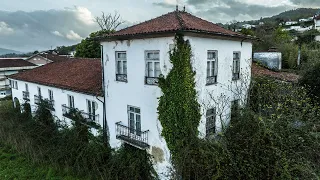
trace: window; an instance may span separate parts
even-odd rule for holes
[[[41,97],[41,89],[42,88],[38,87],[37,86],[38,96]]]
[[[209,85],[213,84],[217,82],[218,63],[217,58],[217,51],[208,51],[207,54],[207,73],[206,84]]]
[[[48,92],[50,102],[51,101],[53,101],[53,91],[49,89]]]
[[[129,121],[130,133],[135,134],[139,136],[141,135],[141,116],[140,112],[141,114],[140,108],[135,107],[131,106],[128,106],[128,113]]]
[[[96,116],[95,118],[96,114],[95,115],[96,107],[96,102],[94,101],[87,100],[87,108],[89,116],[89,120],[90,119],[94,121],[96,120]]]
[[[19,90],[18,89],[18,84],[16,80],[15,82],[15,89]]]
[[[118,81],[127,82],[127,57],[126,52],[116,52],[116,80]]]
[[[234,52],[233,55],[233,66],[232,70],[233,74],[232,79],[234,80],[238,80],[240,77],[240,52]]]
[[[13,80],[9,80],[9,85],[12,89],[13,88],[12,81]]]
[[[68,95],[68,104],[69,108],[74,108],[75,107],[74,104],[74,96],[70,95]]]
[[[214,108],[210,109],[208,109],[206,113],[206,137],[210,137],[209,136],[214,134],[215,133],[216,121],[216,109]]]
[[[147,51],[145,52],[146,68],[146,84],[155,85],[159,84],[158,83],[158,77],[159,77],[161,73],[160,66],[160,60],[159,51]]]
[[[25,84],[25,91],[28,92],[29,92],[28,85],[29,84]]]

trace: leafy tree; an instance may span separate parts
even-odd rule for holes
[[[90,34],[87,38],[82,40],[80,44],[78,44],[76,48],[76,52],[75,57],[92,58],[100,58],[101,56],[101,52],[100,43],[98,39],[95,39],[98,37],[102,35],[110,33],[102,30],[100,31],[94,32]]]
[[[291,41],[292,39],[292,38],[287,31],[285,31],[280,27],[278,28],[274,31],[273,36],[274,41],[278,44],[287,43]]]
[[[242,28],[240,32],[245,35],[255,36],[254,35],[254,33],[251,29],[247,29],[243,28],[243,30]]]

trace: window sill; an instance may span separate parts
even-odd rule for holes
[[[235,79],[234,77],[232,80],[233,81],[237,81],[241,79],[239,78]]]
[[[145,77],[145,85],[154,86],[158,86],[158,84],[159,78],[157,77]]]
[[[206,83],[205,86],[217,85],[218,83],[219,82],[216,82],[212,83]]]

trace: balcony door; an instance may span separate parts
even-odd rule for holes
[[[133,134],[140,136],[141,134],[141,119],[140,108],[135,107],[131,106],[128,106],[128,115],[129,121],[130,133]]]

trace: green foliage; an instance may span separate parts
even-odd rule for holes
[[[282,54],[282,67],[286,69],[293,69],[297,67],[298,52],[299,48],[298,45],[297,45],[293,43],[284,43],[280,45],[279,43],[278,48],[279,50]]]
[[[71,51],[75,51],[77,46],[78,45],[74,45],[70,46],[59,46],[55,48],[56,52],[57,50],[59,54],[66,55],[70,53]]]
[[[58,171],[49,166],[45,165],[38,165],[31,162],[25,157],[20,155],[11,148],[2,144],[0,144],[0,179],[6,180],[7,179],[26,179],[41,180],[45,179],[47,180],[51,179],[60,180],[68,180],[83,179],[79,177],[70,176],[72,175],[62,171]]]
[[[320,35],[319,31],[315,29],[314,29],[307,31],[301,34],[298,34],[297,44],[301,45],[304,44],[308,44],[315,41],[315,37],[318,35]]]
[[[184,40],[182,35],[176,35],[175,39],[176,41],[175,47],[171,53],[170,51],[170,62],[172,63],[173,67],[166,78],[160,78],[159,82],[159,86],[164,94],[160,98],[158,107],[159,115],[159,119],[163,127],[162,135],[165,137],[167,144],[174,158],[176,158],[178,152],[182,150],[189,141],[197,137],[198,133],[197,127],[198,127],[200,120],[200,106],[197,101],[197,94],[195,88],[195,81],[194,79],[195,73],[192,69],[191,60],[191,47],[188,41]]]
[[[245,34],[243,35],[247,35],[254,36],[254,32],[250,29],[246,29],[245,28],[241,29],[240,33]]]
[[[287,31],[282,31],[284,30],[280,27],[279,27],[274,31],[273,36],[273,40],[278,44],[289,43],[292,39],[292,38]]]
[[[80,44],[78,44],[76,48],[76,52],[75,57],[90,58],[100,58],[101,56],[101,49],[99,39],[96,39],[100,36],[105,35],[110,33],[112,32],[101,30],[100,31],[94,32],[90,34],[87,38],[82,40]]]
[[[12,103],[5,102],[0,102],[0,142],[8,144],[16,150],[24,155],[34,163],[43,164],[48,164],[55,169],[62,172],[67,172],[76,176],[82,176],[86,179],[152,179],[157,177],[153,169],[151,159],[146,151],[139,150],[130,146],[124,146],[117,150],[112,149],[108,146],[106,146],[101,135],[97,136],[93,136],[88,128],[84,123],[79,123],[83,121],[82,117],[75,119],[72,127],[68,128],[63,121],[56,120],[52,122],[52,116],[46,101],[40,102],[39,106],[34,117],[26,121],[27,116],[18,114],[14,111]],[[39,179],[51,178],[55,176],[55,171],[48,169],[45,174],[39,175]],[[75,117],[80,114],[78,111],[74,111]]]
[[[319,92],[320,84],[320,65],[320,61],[311,67],[303,73],[302,77],[299,81],[300,84],[304,86],[306,86],[309,91],[310,94],[314,101],[315,102],[319,103],[320,98],[320,90]]]

